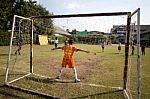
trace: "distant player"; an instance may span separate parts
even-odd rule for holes
[[[121,43],[119,43],[118,48],[118,53],[122,52],[121,51]]]
[[[62,73],[65,67],[66,69],[67,66],[72,69],[75,77],[75,82],[80,82],[80,79],[78,79],[77,74],[76,68],[75,67],[75,63],[73,57],[74,52],[80,51],[84,52],[89,53],[89,51],[84,51],[86,50],[79,49],[74,46],[73,45],[73,40],[68,40],[68,44],[64,45],[66,46],[54,48],[51,50],[62,49],[64,51],[64,55],[61,66],[62,66],[59,72],[59,76],[58,74],[57,79],[60,79]]]
[[[18,49],[15,51],[15,54],[19,53],[17,54],[21,55],[21,53],[20,52],[22,47],[23,41],[23,37],[21,35],[16,37]]]
[[[103,52],[104,52],[105,44],[105,42],[103,42],[101,43],[102,51]]]
[[[145,46],[143,45],[142,44],[141,49],[142,55],[145,55]]]
[[[58,41],[59,43],[57,36],[54,41],[55,47],[56,49],[58,46]]]
[[[131,47],[131,55],[134,55],[134,49],[135,49],[133,44]]]

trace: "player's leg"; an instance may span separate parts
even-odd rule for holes
[[[20,50],[21,52],[21,47],[20,45],[18,51],[19,55],[21,55]]]
[[[59,73],[57,77],[55,78],[60,79],[61,76],[63,72],[64,68],[65,67],[61,67],[61,70],[60,68]]]
[[[76,68],[74,66],[73,71],[73,73],[75,77],[75,82],[80,82],[80,79],[78,79],[77,72]]]

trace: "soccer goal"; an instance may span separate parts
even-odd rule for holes
[[[36,95],[49,98],[83,98],[96,99],[100,98],[104,99],[113,98],[125,98],[129,99],[136,98],[140,99],[140,57],[139,53],[140,41],[139,29],[140,21],[140,9],[138,9],[134,12],[120,12],[102,13],[80,14],[61,15],[43,16],[34,16],[29,18],[25,18],[20,16],[15,15],[13,21],[12,31],[8,56],[8,60],[6,70],[5,85],[10,87],[16,89]],[[36,38],[45,32],[55,35],[48,38],[50,42],[54,40],[55,36],[57,36],[59,40],[59,42],[63,42],[69,38],[72,38],[75,42],[73,44],[79,48],[88,50],[92,53],[88,54],[78,52],[74,54],[78,76],[78,78],[82,81],[78,83],[74,83],[74,77],[71,69],[66,68],[61,77],[61,79],[55,79],[58,73],[58,69],[60,68],[62,56],[64,54],[60,50],[56,51],[50,51],[55,45],[40,45],[36,44]],[[138,56],[137,61],[129,56],[130,52],[129,48],[131,43],[133,43],[133,35],[132,28],[133,26],[137,28],[136,35],[137,52]],[[132,60],[137,64],[137,75],[133,75]],[[137,19],[137,25],[132,25],[133,16],[137,13],[137,17],[134,17],[134,20]],[[102,43],[105,43],[105,48],[102,52],[101,45]],[[121,50],[118,50],[118,46],[121,42]],[[59,46],[64,46],[64,43],[59,43]],[[116,33],[120,33],[119,35]]]

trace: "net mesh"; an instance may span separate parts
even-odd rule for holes
[[[49,25],[49,22],[53,22],[54,26],[58,26],[60,30],[59,31],[63,30],[68,33],[72,33],[75,39],[75,43],[74,45],[78,48],[87,50],[91,52],[90,54],[80,52],[74,53],[74,60],[75,60],[78,78],[82,81],[78,83],[74,83],[74,77],[72,69],[68,68],[65,69],[60,79],[55,79],[59,72],[58,72],[61,67],[61,61],[63,57],[63,51],[59,50],[53,51],[50,50],[55,47],[52,45],[39,45],[33,44],[33,74],[26,77],[13,83],[13,85],[16,85],[22,88],[32,89],[32,90],[63,98],[104,98],[102,99],[115,98],[121,99],[124,98],[122,89],[123,83],[123,74],[125,54],[125,45],[124,45],[126,38],[126,28],[121,28],[126,26],[126,22],[127,17],[123,16],[118,16],[112,17],[103,17],[69,18],[47,19],[38,19],[34,20],[34,33],[41,34],[47,32],[47,34],[52,32],[57,34],[63,34],[61,33],[57,33],[55,27]],[[12,52],[10,64],[9,69],[9,74],[8,81],[10,81],[28,73],[29,73],[30,69],[30,53],[29,55],[30,49],[29,42],[31,30],[31,22],[28,20],[22,20],[21,24],[19,24],[21,19],[16,18],[15,29],[13,41]],[[134,82],[135,76],[131,70],[134,70],[134,66],[130,68],[129,80],[128,89],[130,90],[135,90]],[[16,39],[18,35],[23,38],[23,42],[21,50],[21,55],[17,54],[15,56],[15,52],[18,48],[17,43],[17,39]],[[112,37],[108,37],[111,36],[107,34],[105,38],[102,34],[113,32]],[[102,51],[101,44],[105,41],[105,46],[104,51]],[[118,36],[117,41],[113,40],[113,35]],[[121,49],[119,52],[118,47],[119,43],[121,43]],[[136,60],[131,57],[130,58],[130,63]],[[61,41],[58,46],[63,46],[65,45]],[[64,36],[59,35],[59,42],[63,37]],[[53,41],[54,39],[53,37],[49,38]],[[132,91],[131,94],[134,94],[134,91]],[[91,35],[87,38],[87,35]]]
[[[131,18],[130,37],[130,43],[129,58],[129,68],[128,77],[127,90],[129,91],[130,95],[133,99],[137,97],[136,96],[137,92],[136,94],[137,86],[137,31],[138,33],[137,28],[137,14],[136,14],[131,17]]]
[[[30,57],[29,50],[30,52],[29,47],[31,27],[31,22],[28,20],[23,19],[18,17],[16,17],[15,20],[14,32],[12,33],[14,33],[13,38],[11,49],[11,53],[9,65],[8,80],[8,82],[23,76],[28,73],[29,73],[29,62],[30,58],[28,57]]]

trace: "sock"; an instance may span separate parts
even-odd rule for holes
[[[62,73],[64,69],[63,67],[59,70],[59,74],[58,77],[61,77]]]
[[[73,69],[73,74],[74,72],[75,79],[79,79],[77,77],[77,72],[75,66]]]

